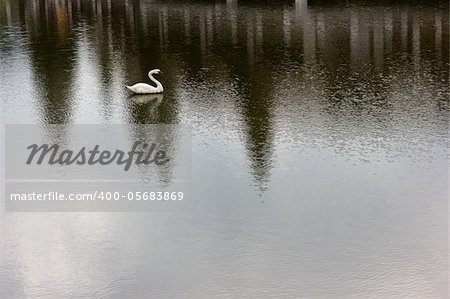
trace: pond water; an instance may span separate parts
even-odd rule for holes
[[[192,125],[193,197],[191,209],[173,213],[0,213],[0,298],[9,298],[422,298],[448,298],[448,221],[449,1],[411,2],[342,1],[332,4],[320,1],[185,1],[0,0],[0,122],[41,124],[176,123]],[[163,97],[151,101],[131,96],[123,86],[147,80],[147,72],[156,67],[164,72],[158,76],[165,88]]]

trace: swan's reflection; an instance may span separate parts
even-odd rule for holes
[[[140,123],[150,123],[154,122],[157,117],[158,109],[161,104],[163,100],[163,94],[138,94],[130,96],[130,99],[133,107],[132,110],[132,114],[135,122]]]
[[[135,104],[142,105],[150,105],[154,108],[157,108],[161,103],[163,99],[163,94],[136,94],[129,97]]]
[[[130,117],[129,122],[133,123],[144,124],[155,123],[159,123],[164,114],[161,110],[162,106],[163,96],[162,94],[134,94],[136,95],[131,95],[126,99],[125,104],[128,110],[127,115]]]

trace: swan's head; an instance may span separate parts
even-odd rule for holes
[[[153,69],[155,70],[151,70],[149,73],[149,75],[156,75],[161,73],[162,72],[158,69]]]

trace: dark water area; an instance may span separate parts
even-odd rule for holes
[[[206,1],[106,1],[64,0],[20,1],[0,0],[0,123],[67,124],[120,124],[179,123],[192,125],[194,197],[190,211],[174,213],[0,213],[0,298],[181,298],[448,298],[448,235],[449,1]],[[160,96],[132,96],[125,85],[148,81],[147,72],[157,67],[164,72],[158,76],[166,91]]]

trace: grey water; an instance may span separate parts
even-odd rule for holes
[[[0,298],[448,298],[449,78],[449,1],[239,1],[41,0],[0,0],[0,123],[57,124],[190,124],[192,128],[193,194],[192,207],[186,211],[157,213],[0,213]],[[164,72],[158,77],[166,88],[162,98],[132,97],[123,86],[147,80],[147,72],[155,67]]]

